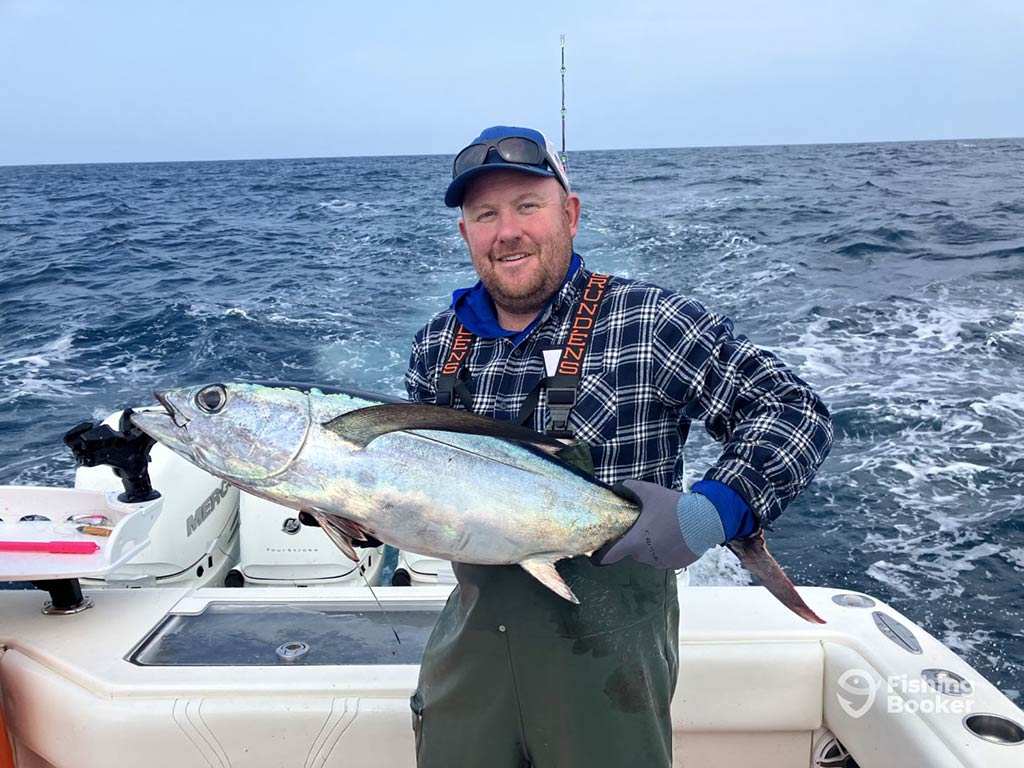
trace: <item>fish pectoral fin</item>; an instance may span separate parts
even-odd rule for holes
[[[366,541],[369,536],[369,531],[361,524],[349,519],[325,513],[330,518],[331,524],[341,531],[348,537],[357,541]]]
[[[545,586],[563,598],[574,604],[580,604],[578,599],[559,574],[553,562],[540,558],[531,558],[520,563],[521,567]]]
[[[315,509],[308,511],[317,521],[322,529],[336,546],[351,560],[358,563],[360,559],[352,544],[353,540],[366,540],[366,531],[356,522],[325,513]]]
[[[338,434],[342,439],[363,447],[378,437],[393,432],[411,430],[435,430],[492,437],[530,444],[550,454],[554,454],[565,447],[560,441],[512,422],[499,420],[435,405],[411,403],[399,403],[370,406],[345,413],[325,423],[323,427]]]

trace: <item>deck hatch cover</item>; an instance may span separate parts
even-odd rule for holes
[[[128,659],[131,663],[142,666],[276,666],[284,663],[306,665],[380,665],[419,664],[428,637],[437,619],[439,606],[428,609],[389,609],[386,618],[380,609],[339,604],[299,602],[289,603],[213,602],[199,614],[170,614],[145,637]],[[283,660],[276,651],[283,644],[303,643],[309,649],[299,659]],[[392,624],[401,638],[400,644],[395,641]]]
[[[883,634],[895,643],[911,653],[922,654],[922,648],[912,631],[896,619],[880,611],[874,611],[872,616],[876,625]]]

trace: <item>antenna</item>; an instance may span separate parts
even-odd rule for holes
[[[566,71],[565,62],[565,34],[560,35],[561,49],[561,85],[562,95],[561,106],[561,121],[562,139],[561,158],[563,165],[567,166],[566,143],[566,118],[565,95],[565,75]]]

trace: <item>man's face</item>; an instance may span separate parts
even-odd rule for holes
[[[519,315],[539,312],[560,287],[566,275],[572,257],[572,239],[577,231],[580,207],[579,198],[573,194],[566,195],[557,180],[512,170],[496,169],[480,176],[471,183],[464,196],[459,229],[468,246],[475,270],[500,310]]]

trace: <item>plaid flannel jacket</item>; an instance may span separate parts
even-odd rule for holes
[[[614,277],[608,283],[584,363],[575,406],[570,421],[577,437],[590,442],[598,478],[608,484],[635,477],[682,491],[683,448],[692,420],[701,420],[712,437],[723,445],[722,456],[703,478],[723,482],[745,500],[763,525],[768,525],[809,482],[831,448],[832,428],[829,413],[819,397],[775,356],[755,346],[745,336],[734,336],[730,319],[709,312],[699,303],[658,287]],[[582,266],[560,289],[542,320],[517,347],[509,338],[475,338],[466,361],[475,413],[506,420],[516,418],[527,395],[546,376],[542,350],[564,346],[576,304],[591,274]],[[434,402],[438,376],[450,350],[458,323],[452,308],[435,315],[415,336],[405,383],[412,401]],[[540,431],[551,425],[543,392],[530,426]]]

